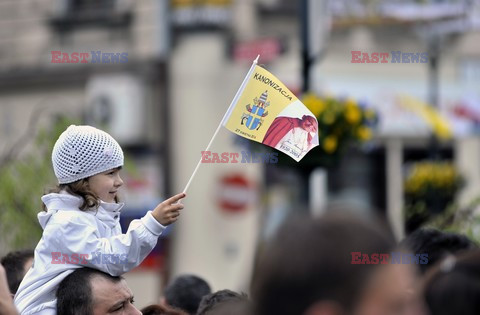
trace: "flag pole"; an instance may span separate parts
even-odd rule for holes
[[[226,118],[230,116],[234,106],[237,102],[247,83],[258,61],[260,55],[257,55],[256,59],[253,61],[252,65],[242,83],[240,87],[234,97],[229,107],[225,113],[223,117],[206,148],[204,151],[209,151],[210,147],[224,122]],[[183,191],[183,193],[186,193],[193,179],[201,164],[203,156],[201,156],[199,161],[196,166],[194,170]]]

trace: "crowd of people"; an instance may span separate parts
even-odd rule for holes
[[[196,275],[182,275],[175,278],[164,289],[158,303],[139,309],[134,305],[134,294],[122,276],[114,276],[100,270],[87,267],[77,268],[60,282],[56,291],[56,313],[60,315],[93,314],[197,315],[265,315],[276,314],[295,315],[449,315],[453,314],[466,315],[480,314],[480,253],[476,244],[463,235],[428,229],[417,230],[397,245],[383,224],[343,213],[331,213],[319,218],[296,218],[284,225],[258,255],[250,289],[250,297],[244,293],[225,289],[213,292],[207,281]],[[19,314],[12,300],[27,271],[31,268],[34,255],[32,250],[12,252],[2,258],[0,268],[0,314]],[[401,254],[401,258],[414,257],[413,252],[428,257],[428,262],[421,264],[414,260],[404,261],[395,261],[397,252]],[[380,260],[374,264],[372,256],[383,253],[390,254],[385,263]],[[353,253],[361,252],[361,263],[353,263]]]
[[[41,198],[46,208],[37,216],[44,231],[36,249],[11,252],[2,258],[0,268],[0,315],[22,314],[95,315],[113,314],[232,315],[480,315],[480,252],[476,244],[466,236],[429,229],[420,229],[409,235],[399,243],[395,241],[386,223],[378,218],[358,216],[348,209],[332,209],[321,217],[296,216],[291,218],[267,241],[260,247],[256,257],[249,295],[227,289],[212,292],[209,283],[197,275],[180,275],[167,285],[157,303],[138,310],[134,303],[134,294],[122,275],[140,264],[153,248],[165,227],[178,219],[183,206],[180,201],[186,196],[183,192],[164,201],[140,219],[132,221],[125,233],[120,230],[119,217],[122,206],[116,195],[123,182],[119,174],[123,163],[123,152],[117,142],[107,133],[89,126],[71,126],[58,138],[52,153],[53,168],[59,185]],[[82,253],[99,253],[90,256]]]

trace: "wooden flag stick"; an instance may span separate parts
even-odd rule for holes
[[[253,62],[251,67],[243,81],[240,87],[234,97],[228,109],[224,115],[215,132],[209,142],[205,151],[209,151],[210,147],[214,140],[220,129],[227,117],[229,117],[232,111],[234,106],[237,102],[247,83],[258,61],[260,55],[259,54]],[[193,179],[201,164],[203,156],[201,156],[199,161],[196,166],[192,174],[183,191],[183,193],[186,193]]]

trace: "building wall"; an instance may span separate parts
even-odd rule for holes
[[[165,132],[159,122],[159,116],[166,105],[164,99],[166,82],[165,63],[168,51],[168,35],[165,21],[167,2],[163,0],[118,1],[134,14],[131,24],[121,28],[111,28],[91,25],[87,27],[75,28],[70,32],[61,33],[54,30],[51,26],[52,19],[61,15],[67,2],[66,0],[2,0],[0,4],[0,157],[12,147],[24,134],[30,134],[28,143],[22,153],[27,153],[35,137],[35,133],[40,127],[50,125],[55,115],[62,114],[80,120],[84,119],[86,111],[90,111],[87,93],[91,79],[99,75],[131,75],[140,78],[145,93],[142,97],[143,104],[133,104],[145,119],[141,126],[144,130],[144,139],[142,145],[151,147],[157,151]],[[104,64],[94,65],[90,64],[52,63],[51,51],[55,50],[66,52],[88,52],[92,50],[106,52],[128,52],[128,60],[126,64],[110,65]],[[135,293],[137,302],[140,307],[159,300],[161,284],[159,271],[130,272],[127,276],[130,286]],[[0,255],[12,250],[0,242]],[[53,183],[45,183],[45,187],[49,186]],[[156,192],[158,197],[164,192]],[[124,128],[130,128],[127,122]]]
[[[215,290],[227,288],[235,290],[248,290],[261,209],[259,199],[262,190],[262,167],[254,164],[229,164],[202,164],[188,189],[183,212],[180,221],[176,223],[172,262],[173,276],[185,273],[194,273],[206,279]],[[224,55],[224,43],[221,36],[214,34],[196,34],[182,37],[176,47],[171,60],[171,99],[172,139],[174,143],[172,157],[175,177],[173,181],[174,191],[179,192],[184,189],[203,151],[209,142],[248,70],[248,66],[232,64]],[[220,197],[219,181],[223,175],[242,173],[255,187],[252,194],[258,198],[253,199],[242,213],[230,214],[223,212],[217,204]],[[239,152],[243,149],[232,144],[235,136],[222,127],[212,144],[211,152]]]

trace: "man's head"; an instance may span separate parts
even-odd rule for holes
[[[379,314],[386,315],[407,313],[389,311],[393,308],[406,303],[404,296],[412,284],[412,270],[408,268],[398,268],[399,265],[373,264],[352,264],[352,251],[370,255],[374,254],[391,253],[395,244],[389,232],[371,220],[357,218],[351,214],[347,215],[336,213],[314,219],[310,218],[300,218],[290,221],[281,228],[274,239],[266,245],[260,256],[254,274],[252,288],[252,299],[255,305],[257,315],[318,314],[363,314]],[[402,282],[394,284],[398,290],[377,290],[378,286],[389,287],[399,279],[406,279]],[[383,296],[384,301],[389,301],[384,305],[379,305],[375,298],[381,293],[388,293],[389,297]],[[396,297],[401,293],[402,299]]]
[[[221,290],[214,293],[212,293],[203,297],[198,310],[197,315],[247,315],[251,314],[250,306],[250,302],[247,295],[243,293],[239,293],[229,290]]]
[[[57,290],[57,315],[85,315],[128,314],[137,315],[142,313],[133,305],[133,294],[122,277],[114,277],[100,271],[88,268],[79,268],[65,278],[60,284]]]
[[[473,315],[480,314],[480,250],[472,250],[463,253],[457,256],[449,256],[426,273],[424,284],[424,296],[431,313],[435,315],[448,315],[452,314]]]
[[[306,115],[305,114],[302,118],[301,127],[305,130],[312,133],[316,133],[318,129],[318,124],[314,117]]]
[[[1,263],[4,267],[6,272],[8,284],[11,293],[15,294],[19,286],[25,275],[32,265],[34,256],[34,250],[23,250],[11,252],[1,259]]]
[[[401,242],[400,246],[404,247],[415,254],[428,254],[428,264],[419,265],[421,272],[423,273],[449,255],[457,254],[463,251],[475,248],[478,246],[466,236],[460,234],[443,232],[435,229],[419,229],[409,235]]]
[[[141,313],[144,315],[187,315],[189,314],[181,310],[167,307],[167,306],[159,304],[154,304],[148,306],[141,309]]]
[[[211,293],[211,289],[207,282],[197,276],[191,275],[182,275],[174,279],[164,290],[164,303],[170,306],[181,309],[191,314],[196,314],[198,307],[203,296]]]

